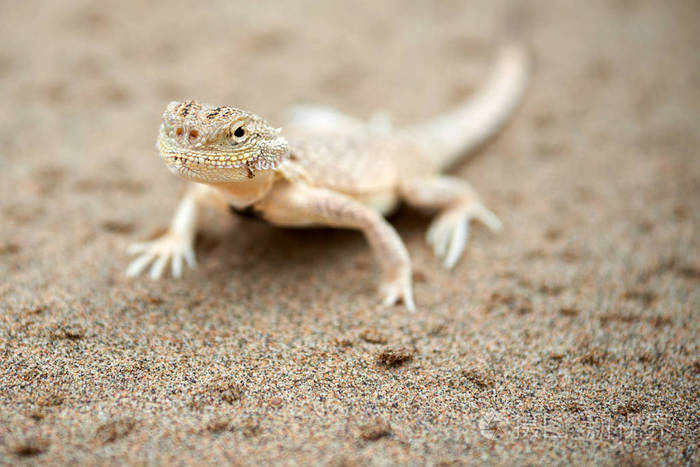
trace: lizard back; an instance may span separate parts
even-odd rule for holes
[[[293,160],[308,174],[313,185],[332,189],[349,194],[359,194],[390,190],[398,184],[401,175],[397,170],[397,159],[401,150],[400,143],[388,136],[380,136],[367,131],[361,131],[350,134],[343,132],[316,132],[309,130],[298,130],[286,135],[290,145]]]

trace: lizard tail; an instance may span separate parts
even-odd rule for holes
[[[405,129],[407,137],[415,141],[421,151],[426,154],[443,169],[448,168],[457,162],[470,151],[482,144],[502,126],[520,101],[528,80],[530,60],[528,50],[522,41],[511,41],[503,47],[489,78],[474,96],[460,106],[440,116],[417,125],[413,125]]]

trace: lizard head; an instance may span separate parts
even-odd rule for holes
[[[189,180],[201,183],[221,183],[245,181],[254,178],[258,172],[274,170],[289,152],[287,143],[278,130],[270,126],[265,120],[254,114],[232,107],[213,107],[193,101],[170,102],[163,114],[157,144],[161,156],[172,173]]]

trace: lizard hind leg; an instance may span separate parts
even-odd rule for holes
[[[403,198],[410,204],[420,208],[439,209],[439,213],[428,228],[426,239],[438,258],[442,259],[444,266],[449,269],[454,267],[462,255],[469,236],[469,227],[471,219],[476,219],[495,232],[502,230],[502,222],[482,202],[476,193],[467,182],[453,177],[445,176],[436,176],[431,178],[412,180],[402,185],[401,189]]]

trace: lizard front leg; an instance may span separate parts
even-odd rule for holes
[[[391,305],[401,301],[412,312],[415,308],[412,291],[410,259],[404,244],[393,227],[378,213],[346,195],[325,189],[310,187],[302,183],[284,183],[276,186],[266,198],[255,206],[267,221],[280,226],[293,227],[311,226],[315,225],[358,230],[363,232],[382,268],[383,280],[380,290],[384,305]]]
[[[218,194],[209,186],[194,183],[189,186],[185,195],[178,206],[169,229],[164,235],[152,241],[136,243],[129,246],[127,253],[138,256],[131,262],[126,271],[126,275],[130,277],[137,276],[152,263],[150,274],[151,280],[160,278],[168,262],[171,262],[172,277],[178,278],[182,276],[183,260],[193,269],[196,265],[195,255],[193,247],[196,230],[197,214],[202,204],[225,204]]]
[[[411,205],[423,208],[440,209],[441,211],[431,224],[426,235],[426,239],[438,257],[442,259],[446,268],[451,269],[457,262],[463,253],[469,234],[469,223],[472,218],[478,220],[494,231],[502,230],[502,224],[498,217],[484,206],[474,189],[466,182],[457,178],[446,176],[436,176],[426,179],[418,179],[407,181],[401,185],[402,198]]]

